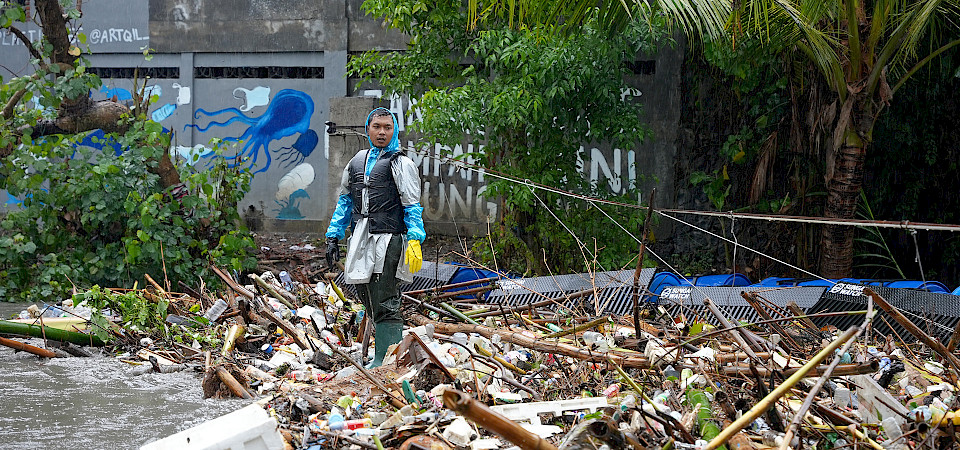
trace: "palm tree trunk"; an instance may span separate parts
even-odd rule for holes
[[[844,132],[844,142],[835,156],[835,167],[827,187],[828,194],[824,214],[826,218],[852,219],[854,217],[863,181],[867,142],[861,138],[851,123]],[[836,278],[849,277],[852,271],[854,227],[843,225],[826,225],[822,228],[820,255],[820,273],[827,278]]]

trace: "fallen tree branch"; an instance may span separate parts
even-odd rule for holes
[[[648,358],[640,356],[632,356],[625,352],[611,351],[605,352],[574,347],[570,345],[547,341],[515,332],[496,330],[482,325],[462,324],[453,324],[433,321],[426,317],[415,313],[408,320],[417,325],[433,324],[436,332],[447,335],[451,335],[457,332],[476,333],[488,338],[494,335],[499,335],[504,342],[509,342],[542,352],[553,353],[571,357],[581,360],[587,361],[604,362],[609,358],[622,367],[641,368],[651,368]]]
[[[924,332],[898,310],[870,288],[864,288],[863,294],[869,296],[873,302],[890,315],[902,326],[919,340],[929,347],[952,366],[957,373],[960,373],[960,360],[954,355],[940,342]]]
[[[484,429],[491,431],[501,436],[505,439],[525,450],[558,450],[555,446],[539,436],[528,431],[511,420],[497,413],[484,404],[479,402],[463,392],[451,389],[446,389],[443,394],[443,402],[445,406],[472,421]]]
[[[735,434],[754,421],[784,395],[826,357],[830,355],[845,342],[859,332],[859,327],[853,326],[810,359],[800,370],[786,380],[729,426],[722,430],[720,434],[709,442],[703,450],[714,450],[723,445]]]

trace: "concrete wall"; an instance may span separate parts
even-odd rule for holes
[[[256,172],[250,193],[240,205],[252,227],[281,231],[323,231],[332,212],[343,164],[368,142],[352,137],[326,135],[326,120],[361,131],[366,114],[375,105],[386,105],[400,118],[403,144],[426,150],[427,155],[410,154],[422,171],[424,216],[430,233],[455,234],[481,233],[498,214],[496,203],[481,196],[486,184],[485,175],[442,165],[435,156],[475,151],[472,147],[443,148],[420,141],[405,131],[416,118],[415,98],[379,99],[375,86],[369,91],[344,75],[348,52],[404,49],[408,39],[400,33],[384,30],[381,22],[361,13],[361,0],[218,0],[84,0],[84,17],[78,23],[90,42],[92,69],[102,76],[104,88],[93,96],[101,98],[130,96],[134,67],[160,100],[150,110],[156,120],[175,133],[172,152],[202,170],[211,160],[208,144],[212,138],[239,141],[236,147],[243,162]],[[673,206],[675,149],[682,46],[663,49],[658,55],[640,56],[626,98],[639,104],[655,138],[633,149],[617,149],[585,143],[580,150],[583,176],[617,194],[638,185],[645,194],[656,184],[660,206]],[[0,32],[0,60],[19,75],[32,72],[27,53],[11,35]],[[0,191],[0,201],[12,206],[18,202]],[[145,61],[142,50],[150,48],[154,58]]]

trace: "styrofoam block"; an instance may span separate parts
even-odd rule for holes
[[[141,446],[141,450],[254,450],[279,450],[284,448],[284,440],[277,429],[278,423],[262,408],[255,403],[238,410],[167,437]]]

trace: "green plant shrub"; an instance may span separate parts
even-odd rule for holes
[[[147,273],[157,280],[169,280],[174,287],[178,281],[195,284],[199,277],[206,277],[210,263],[239,270],[255,266],[252,237],[239,220],[236,204],[248,190],[251,177],[248,171],[228,167],[224,158],[216,158],[208,170],[188,172],[181,170],[183,185],[177,187],[177,193],[161,188],[157,175],[148,170],[166,150],[168,141],[159,124],[150,121],[135,123],[125,136],[114,136],[125,150],[119,154],[76,145],[83,136],[55,135],[33,141],[33,145],[20,147],[3,166],[0,187],[23,201],[21,208],[9,212],[0,223],[0,299],[38,301],[64,295],[71,286],[90,286],[131,287]]]

